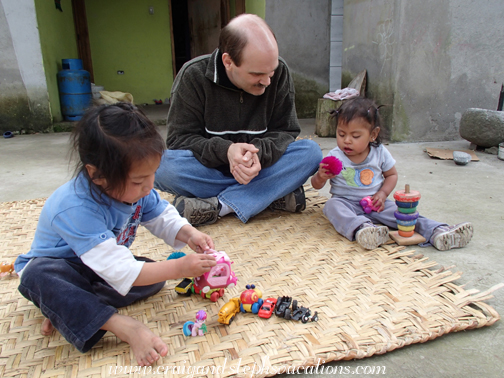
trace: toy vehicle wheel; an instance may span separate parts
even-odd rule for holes
[[[228,324],[228,325],[232,325],[231,324],[234,320],[235,316],[234,315],[229,319]]]
[[[298,304],[297,300],[293,300],[292,305],[292,310],[293,312],[297,310],[298,308]]]
[[[213,292],[210,296],[210,300],[213,302],[217,302],[220,297],[219,292],[220,291],[217,291]]]
[[[284,318],[287,320],[290,320],[291,318],[291,313],[290,309],[286,309],[284,314]]]
[[[224,296],[225,292],[226,291],[222,288],[221,288],[218,293],[219,293],[219,297],[220,297]]]
[[[301,319],[302,323],[307,323],[309,321],[310,317],[310,312],[308,312],[304,315],[303,315]]]
[[[257,314],[258,313],[261,306],[262,305],[258,302],[254,303],[251,307],[251,311],[253,314]]]

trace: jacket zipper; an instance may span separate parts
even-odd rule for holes
[[[240,92],[240,103],[243,104],[243,92]]]

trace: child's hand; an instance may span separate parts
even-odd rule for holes
[[[197,230],[197,229],[193,227],[188,236],[187,243],[189,247],[193,250],[198,253],[203,253],[210,249],[214,249],[214,242],[210,236]]]
[[[385,201],[387,197],[384,192],[380,191],[378,191],[372,198],[373,206],[374,206],[378,208],[377,212],[379,212],[383,211],[384,207]]]
[[[177,273],[180,272],[179,277],[197,277],[209,271],[212,267],[216,265],[215,257],[210,254],[190,254],[183,257],[177,260],[179,269]]]
[[[327,166],[327,164],[321,163],[319,165],[318,175],[319,174],[321,179],[328,180],[333,178],[337,176],[331,172],[330,170],[326,168]]]

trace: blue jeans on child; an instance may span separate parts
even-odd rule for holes
[[[165,285],[164,281],[153,285],[133,287],[127,295],[123,296],[110,286],[92,270],[77,259],[72,260],[52,258],[35,258],[23,270],[19,287],[20,293],[38,307],[42,313],[63,336],[70,343],[78,350],[83,353],[87,352],[102,338],[106,331],[100,329],[120,307],[124,307],[138,300],[149,297],[157,293]],[[138,261],[153,261],[147,258],[134,256]]]
[[[355,231],[365,222],[380,223],[390,228],[397,229],[397,222],[394,213],[397,209],[395,202],[387,199],[385,203],[385,207],[383,211],[378,213],[374,211],[369,214],[366,214],[358,201],[351,201],[345,198],[333,197],[329,199],[324,207],[323,212],[335,228],[336,231],[351,241],[355,240]],[[423,236],[426,240],[425,245],[430,245],[429,241],[435,228],[448,225],[445,223],[441,223],[424,217],[420,215],[415,226],[415,231]]]
[[[162,158],[160,166],[157,171],[154,185],[157,189],[177,195],[204,198],[217,197],[219,201],[232,208],[240,220],[245,223],[253,216],[264,210],[274,201],[292,192],[304,184],[307,179],[317,171],[319,164],[322,159],[322,153],[318,144],[311,140],[299,140],[290,144],[282,157],[273,165],[260,171],[258,176],[246,185],[239,184],[232,176],[226,175],[219,170],[202,165],[189,150],[166,150]]]

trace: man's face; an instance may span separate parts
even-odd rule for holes
[[[248,42],[243,51],[241,66],[236,66],[227,53],[223,53],[223,62],[229,79],[235,86],[252,95],[258,96],[263,94],[267,86],[269,86],[275,71],[278,66],[278,50],[275,48],[266,50]]]

